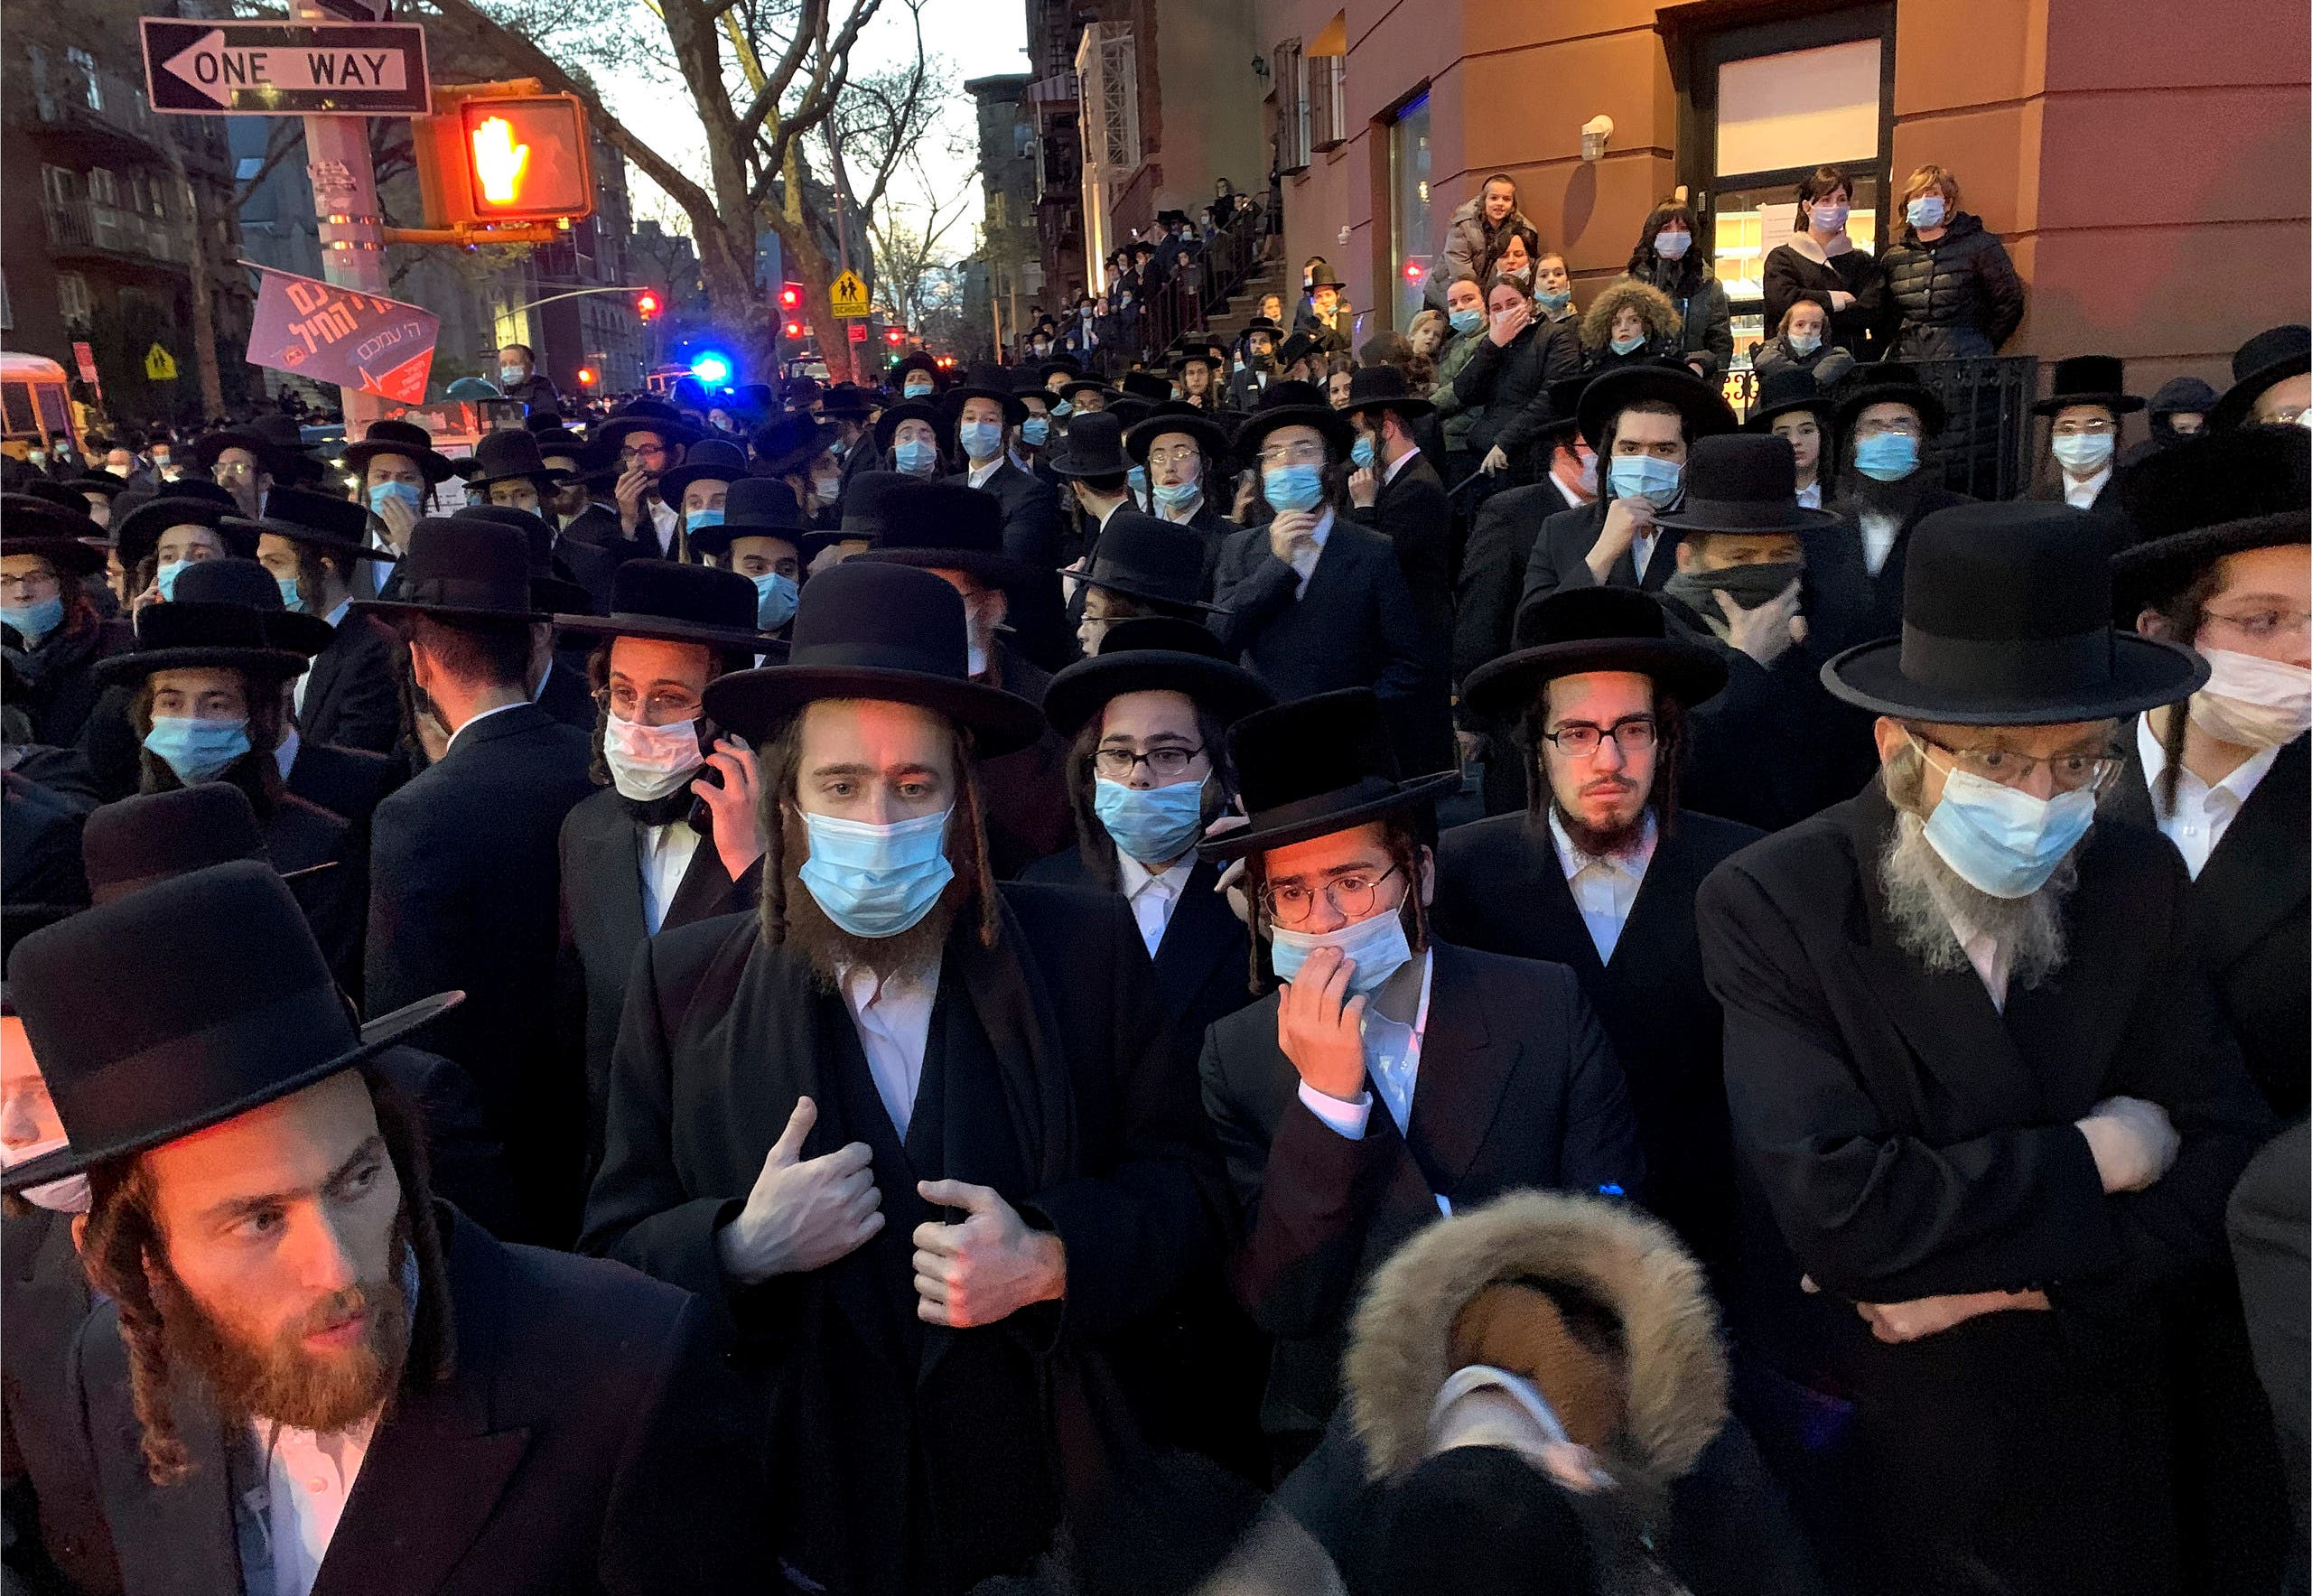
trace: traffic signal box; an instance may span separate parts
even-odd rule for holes
[[[574,95],[542,93],[534,79],[509,83],[437,86],[434,90],[435,115],[412,120],[413,150],[429,226],[466,229],[574,221],[592,214],[595,194],[587,125],[583,105]]]

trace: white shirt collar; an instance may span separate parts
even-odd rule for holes
[[[462,724],[450,737],[444,750],[444,760],[453,751],[457,742],[468,731],[486,719],[516,708],[524,707],[522,703],[500,705],[477,714]]]
[[[987,481],[1006,462],[1003,455],[999,455],[983,464],[971,466],[967,473],[967,484],[974,488],[984,487]]]
[[[1298,577],[1297,596],[1304,594],[1333,526],[1333,510],[1328,506],[1309,536],[1294,546],[1289,563]]]
[[[2259,751],[2210,787],[2186,767],[2178,771],[2176,814],[2155,814],[2157,826],[2178,848],[2194,880],[2200,874],[2231,824],[2275,763],[2281,750],[2277,745]],[[2167,768],[2166,751],[2147,714],[2138,717],[2136,742],[2147,791],[2156,795]]]
[[[2095,474],[2083,481],[2075,481],[2064,473],[2062,479],[2065,500],[2073,507],[2084,509],[2092,507],[2112,474],[2114,466],[2108,463]]]
[[[1118,851],[1120,890],[1127,900],[1136,899],[1153,882],[1161,882],[1176,897],[1183,891],[1196,862],[1193,852],[1160,871],[1152,872],[1140,862]]]
[[[282,779],[285,782],[288,779],[301,746],[301,736],[294,722],[284,724],[283,735],[275,751],[276,765]]]
[[[1651,809],[1644,812],[1638,841],[1632,849],[1617,854],[1597,855],[1585,853],[1574,843],[1553,807],[1547,821],[1572,901],[1601,962],[1610,962],[1633,909],[1657,843],[1657,827]]]
[[[1184,523],[1191,519],[1201,507],[1204,501],[1199,483],[1196,490],[1192,492],[1177,507],[1165,507],[1159,500],[1155,513],[1161,518],[1175,523]]]
[[[330,611],[323,619],[333,629],[339,627],[350,613],[350,596]]]
[[[1417,445],[1409,445],[1403,453],[1387,466],[1383,472],[1382,481],[1384,486],[1391,482],[1413,460],[1422,453]]]

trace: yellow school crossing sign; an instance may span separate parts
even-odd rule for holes
[[[864,318],[870,314],[869,295],[865,285],[853,271],[845,270],[835,278],[830,288],[832,313],[836,318]]]
[[[177,364],[172,353],[157,341],[150,346],[144,360],[144,371],[150,381],[175,381],[179,374]]]

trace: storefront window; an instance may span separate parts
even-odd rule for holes
[[[1404,106],[1390,126],[1391,236],[1394,285],[1392,326],[1402,332],[1422,306],[1438,240],[1431,219],[1430,116],[1426,93]]]

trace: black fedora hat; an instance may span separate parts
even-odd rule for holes
[[[462,1001],[461,993],[438,994],[358,1028],[290,889],[263,863],[238,860],[163,881],[25,936],[10,959],[10,992],[70,1144],[5,1170],[0,1189],[14,1193],[184,1137],[293,1093],[360,1063]]]
[[[1229,433],[1209,414],[1180,401],[1169,401],[1155,407],[1148,416],[1133,424],[1123,435],[1123,449],[1133,463],[1144,465],[1155,440],[1168,433],[1189,436],[1197,444],[1207,470],[1225,463],[1230,452]]]
[[[1172,385],[1165,376],[1152,371],[1133,370],[1123,374],[1118,392],[1121,397],[1143,400],[1151,405],[1169,401],[1172,397]]]
[[[1917,413],[1928,438],[1940,434],[1947,421],[1947,412],[1944,400],[1923,384],[1915,369],[1906,364],[1887,361],[1858,366],[1836,388],[1837,406],[1833,417],[1834,429],[1842,439],[1851,435],[1856,418],[1862,410],[1877,403],[1893,402],[1906,405]]]
[[[820,401],[820,415],[832,420],[850,419],[865,420],[872,415],[876,400],[872,394],[853,383],[845,381],[835,383],[826,389]]]
[[[461,524],[488,524],[512,529],[523,535],[530,574],[530,602],[536,610],[550,612],[592,612],[593,598],[571,577],[567,568],[553,553],[556,532],[542,515],[511,506],[470,504],[452,513],[451,521]]]
[[[1304,288],[1311,294],[1318,288],[1329,287],[1339,291],[1348,287],[1328,265],[1321,269],[1311,272]]]
[[[412,530],[398,577],[399,599],[355,599],[352,610],[386,615],[423,614],[452,622],[461,620],[547,621],[551,612],[537,607],[532,600],[529,539],[523,528],[484,521],[443,517],[422,518]]]
[[[335,637],[334,630],[324,618],[288,610],[274,574],[253,558],[230,557],[193,562],[179,574],[172,602],[238,604],[256,611],[264,621],[265,633],[271,645],[309,657],[319,655]]]
[[[2061,504],[2029,501],[1962,504],[1929,514],[1913,531],[1903,584],[1901,635],[1854,647],[1823,664],[1821,680],[1833,695],[1878,714],[1965,725],[2042,725],[2112,719],[2183,699],[2206,681],[2207,664],[2183,648],[2113,630],[2109,535],[2100,520]]]
[[[609,615],[557,614],[555,623],[565,632],[605,638],[629,637],[702,646],[737,654],[784,654],[786,645],[757,627],[759,596],[753,581],[733,571],[648,557],[621,562],[613,575]]]
[[[960,570],[984,581],[1013,589],[1050,579],[1036,567],[1004,552],[1002,508],[993,495],[973,489],[958,479],[923,481],[889,513],[881,530],[871,537],[869,548],[853,560],[912,565],[931,570]]]
[[[1249,714],[1231,727],[1228,745],[1249,825],[1199,844],[1201,858],[1230,859],[1350,828],[1388,815],[1422,807],[1460,786],[1459,773],[1451,770],[1402,781],[1378,698],[1368,687],[1356,687],[1308,696]]]
[[[358,478],[365,474],[369,459],[379,453],[397,453],[415,462],[428,483],[439,484],[459,471],[457,464],[434,449],[431,433],[422,425],[406,420],[384,418],[372,422],[361,441],[344,448],[341,457],[346,470]]]
[[[92,575],[106,568],[104,552],[83,539],[95,537],[101,530],[83,513],[72,511],[28,494],[0,493],[0,555],[33,555],[44,558],[63,576]]]
[[[1274,340],[1282,340],[1285,335],[1285,329],[1273,320],[1264,316],[1256,316],[1249,320],[1239,337],[1248,337],[1254,333],[1263,333]]]
[[[1103,410],[1074,417],[1062,439],[1047,450],[1042,463],[1053,472],[1066,478],[1094,478],[1126,475],[1135,462],[1127,455],[1123,446],[1124,424],[1123,416]]]
[[[229,426],[201,434],[192,442],[191,455],[196,467],[204,474],[212,472],[220,455],[228,449],[241,448],[256,457],[267,473],[284,481],[303,477],[309,466],[318,477],[319,462],[304,453],[302,431],[294,418],[275,412],[261,415],[244,425]]]
[[[910,351],[893,363],[887,375],[887,384],[896,392],[903,389],[905,378],[909,372],[921,371],[932,379],[935,391],[944,384],[945,378],[936,357],[925,350],[918,350]]]
[[[220,524],[223,529],[246,535],[253,550],[257,537],[269,533],[334,555],[392,563],[400,557],[390,550],[370,546],[366,538],[368,512],[358,503],[308,489],[276,487],[266,498],[264,515],[251,521],[229,511]]]
[[[1114,418],[1120,426],[1127,431],[1151,414],[1156,403],[1142,396],[1120,395],[1107,401],[1104,414]]]
[[[813,462],[834,444],[841,436],[841,426],[804,411],[778,416],[755,434],[751,442],[759,471],[770,477],[807,471]]]
[[[1594,672],[1629,672],[1651,677],[1660,690],[1687,707],[1706,701],[1724,687],[1729,669],[1723,658],[1710,648],[1670,635],[1663,605],[1652,594],[1632,589],[1592,586],[1561,590],[1528,607],[1517,619],[1518,649],[1474,670],[1462,685],[1461,700],[1474,714],[1496,722],[1514,722],[1532,705],[1543,684],[1556,677]]]
[[[500,481],[530,481],[542,492],[548,492],[567,480],[567,473],[545,466],[539,435],[522,426],[502,426],[485,433],[476,444],[472,456],[460,467],[468,489],[486,490]]]
[[[1773,434],[1735,433],[1700,437],[1691,446],[1683,477],[1683,497],[1676,510],[1657,516],[1657,524],[1688,532],[1798,533],[1838,523],[1839,518],[1829,512],[1802,508],[1796,501],[1795,449],[1788,440]]]
[[[1077,574],[1084,583],[1159,608],[1159,612],[1183,616],[1216,609],[1198,600],[1203,579],[1204,540],[1198,533],[1128,507],[1116,510],[1102,527],[1086,568]]]
[[[1367,410],[1394,410],[1409,420],[1432,413],[1434,406],[1431,400],[1413,393],[1402,372],[1391,365],[1362,366],[1351,374],[1347,402],[1340,407],[1342,415],[1352,416]]]
[[[2034,415],[2049,415],[2063,408],[2074,406],[2100,406],[2118,415],[2144,408],[2145,399],[2124,392],[2124,361],[2119,358],[2101,355],[2080,355],[2057,361],[2054,369],[2049,395],[2033,403]]]
[[[126,479],[115,475],[108,471],[101,471],[66,480],[54,485],[79,497],[79,501],[85,504],[87,494],[100,494],[109,500],[131,486]]]
[[[102,905],[163,882],[238,859],[267,862],[268,856],[250,801],[241,789],[228,782],[211,781],[155,793],[135,795],[104,804],[89,813],[82,832],[83,863],[92,905]],[[282,873],[282,879],[292,882],[335,868],[333,861]]]
[[[1681,363],[1639,363],[1613,369],[1598,375],[1580,394],[1575,415],[1580,435],[1595,446],[1607,427],[1630,405],[1648,401],[1670,404],[1681,413],[1688,447],[1701,437],[1735,431],[1739,424],[1720,390]]]
[[[1745,430],[1761,433],[1768,431],[1776,416],[1798,411],[1809,411],[1816,415],[1818,424],[1828,420],[1832,406],[1811,369],[1792,365],[1779,365],[1760,376],[1755,398],[1744,422]]]
[[[1224,372],[1228,369],[1228,358],[1223,349],[1202,338],[1177,341],[1175,346],[1167,353],[1167,367],[1171,372],[1178,373],[1189,364],[1202,363],[1216,373]]]
[[[655,434],[670,445],[685,445],[697,441],[704,434],[668,401],[651,397],[638,397],[620,406],[608,419],[590,430],[590,437],[606,455],[616,456],[626,435],[641,431]]]
[[[719,724],[760,743],[782,717],[817,699],[880,699],[919,705],[971,730],[983,757],[1013,751],[1038,741],[1045,723],[1039,707],[1016,695],[972,680],[967,674],[968,631],[963,599],[948,583],[929,572],[862,557],[821,573],[806,584],[792,627],[787,664],[728,674],[709,684],[704,697],[706,714]]]
[[[726,492],[722,521],[717,524],[689,528],[685,534],[692,550],[719,557],[727,553],[734,539],[744,537],[782,537],[802,550],[806,524],[791,487],[781,478],[746,475],[732,481]]]
[[[1286,367],[1323,352],[1321,346],[1314,337],[1304,331],[1296,331],[1288,335],[1283,341],[1277,352],[1277,357],[1281,364]]]
[[[2305,508],[2312,499],[2312,433],[2300,426],[2251,425],[2194,435],[2121,470],[2114,481],[2125,544],[2112,560],[2118,616],[2130,626],[2141,608],[2182,592],[2212,563],[2228,554],[2304,540]]]
[[[2288,324],[2269,329],[2251,337],[2236,350],[2231,361],[2233,382],[2208,413],[2208,425],[2212,429],[2237,425],[2251,420],[2255,399],[2277,383],[2312,369],[2312,326]]]
[[[21,483],[21,491],[75,514],[89,516],[92,509],[88,493],[78,485],[79,480],[61,481],[40,476]]]
[[[1251,465],[1263,440],[1273,431],[1290,425],[1309,425],[1321,432],[1336,456],[1346,456],[1354,444],[1354,429],[1345,415],[1332,407],[1316,384],[1282,379],[1266,385],[1254,410],[1239,424],[1232,439],[1232,449],[1239,462]]]
[[[1099,376],[1079,374],[1073,377],[1058,390],[1061,398],[1072,405],[1077,404],[1081,396],[1090,392],[1099,394],[1105,399],[1114,397],[1120,391],[1113,387]]]
[[[1043,362],[1035,368],[1035,374],[1039,382],[1048,385],[1053,376],[1077,377],[1082,375],[1083,368],[1072,356],[1058,355]]]
[[[840,497],[840,520],[836,527],[815,529],[801,534],[803,544],[814,551],[833,544],[863,539],[872,543],[883,530],[907,513],[903,508],[927,480],[899,471],[862,471],[850,480]]]
[[[946,416],[933,400],[917,398],[900,401],[885,408],[876,419],[872,429],[878,451],[886,459],[890,458],[894,445],[892,440],[898,426],[907,420],[921,420],[931,426],[937,447],[943,455],[952,452],[952,433]]]
[[[1140,691],[1170,691],[1182,693],[1226,725],[1274,704],[1273,695],[1258,677],[1232,660],[1216,635],[1199,623],[1169,615],[1119,620],[1107,628],[1094,656],[1069,665],[1052,677],[1044,695],[1045,718],[1063,737],[1072,737],[1115,695]]]
[[[1001,406],[1007,425],[1018,425],[1028,418],[1027,407],[1018,396],[1017,386],[1010,369],[998,364],[978,363],[971,367],[963,381],[942,395],[940,403],[952,418],[959,419],[963,402],[974,397],[991,400]]]
[[[212,499],[167,493],[147,499],[123,517],[106,541],[115,550],[124,569],[132,572],[156,551],[157,544],[171,527],[198,526],[216,532],[230,555],[246,558],[254,556],[260,527],[237,515],[237,507],[219,505]],[[277,486],[273,493],[293,490]]]
[[[1561,434],[1573,435],[1579,432],[1579,408],[1580,398],[1597,374],[1578,372],[1571,376],[1553,380],[1547,386],[1551,416],[1535,432],[1535,438],[1554,438]]]
[[[739,444],[722,438],[705,438],[687,448],[682,463],[662,473],[657,481],[658,493],[667,503],[678,508],[688,486],[698,481],[720,481],[731,485],[751,475],[745,451]]]
[[[270,618],[251,602],[252,588],[232,581],[230,573],[220,587],[234,596],[210,600],[183,599],[146,605],[136,616],[135,648],[96,662],[89,674],[100,685],[141,681],[157,672],[180,669],[232,668],[262,682],[289,681],[307,669],[316,648],[305,646],[314,640],[304,637],[294,649],[284,630],[267,622],[290,619],[284,611]],[[254,573],[280,602],[273,578],[253,562],[197,561],[188,573],[204,565],[238,565]]]

